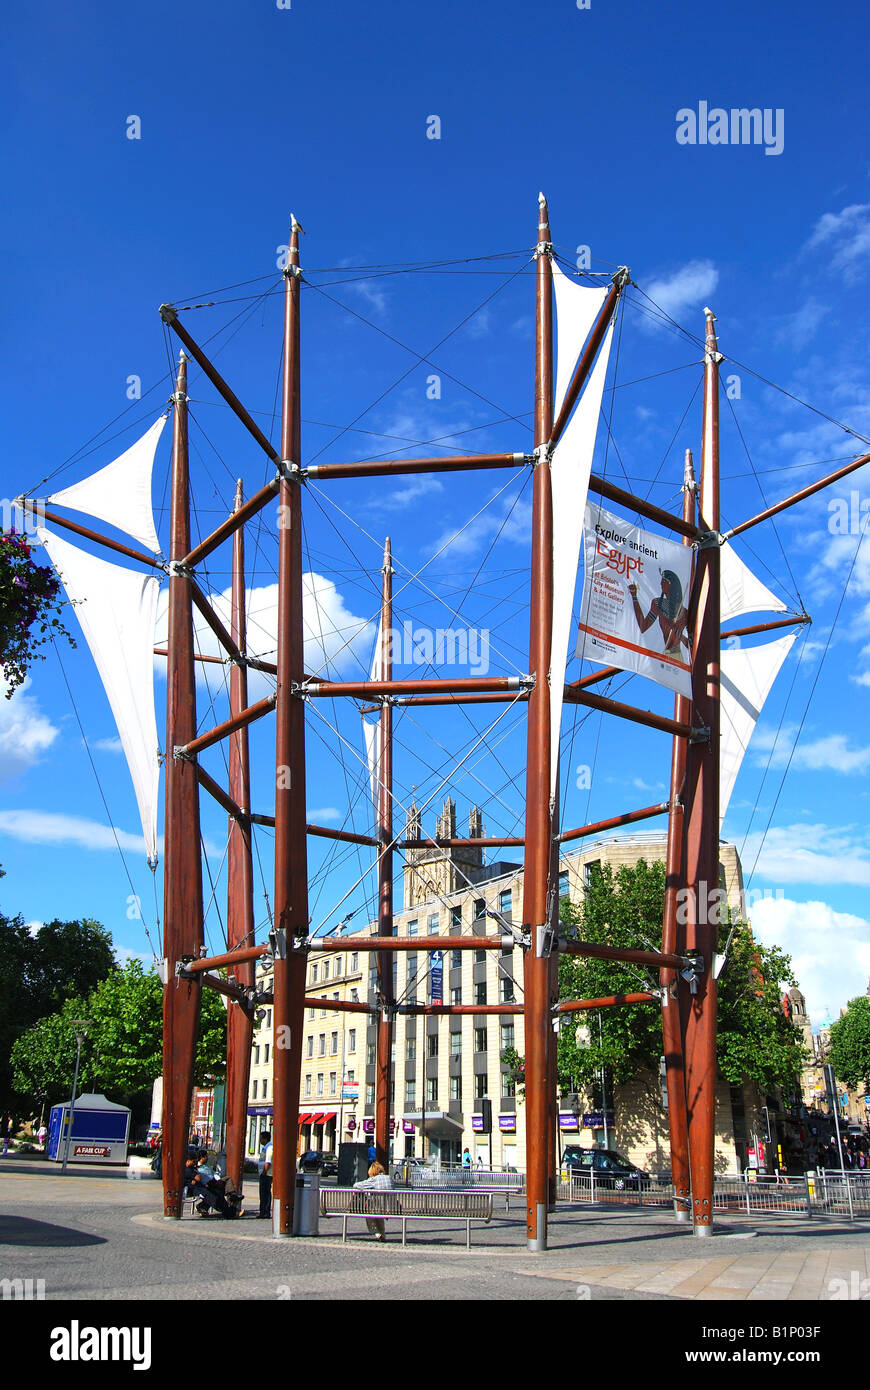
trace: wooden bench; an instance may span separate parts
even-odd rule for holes
[[[470,1250],[470,1228],[472,1220],[480,1220],[488,1225],[493,1215],[493,1192],[449,1191],[418,1189],[373,1190],[331,1187],[321,1189],[320,1214],[324,1217],[340,1216],[342,1220],[342,1243],[347,1241],[347,1223],[350,1218],[402,1221],[402,1245],[406,1245],[406,1226],[408,1221],[439,1221],[466,1222],[466,1247]]]

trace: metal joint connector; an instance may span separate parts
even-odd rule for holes
[[[688,740],[689,744],[709,743],[711,739],[711,731],[709,726],[700,726],[702,727],[693,728]]]
[[[512,933],[515,940],[520,947],[524,950],[530,950],[532,943],[532,936],[530,924],[525,923],[518,927],[512,926]]]
[[[535,927],[536,949],[537,958],[547,958],[558,952],[559,944],[557,930],[550,922]]]
[[[190,963],[196,958],[190,955],[183,956],[175,963],[174,972],[176,978],[191,980],[195,978],[194,974],[190,972],[188,968]]]
[[[196,762],[195,754],[191,754],[188,750],[187,744],[183,746],[175,746],[173,749],[173,759],[176,761],[187,761],[192,763]]]
[[[552,458],[553,450],[551,444],[549,442],[537,445],[532,455],[534,467],[541,463],[549,464]]]
[[[286,960],[287,956],[287,943],[286,930],[280,927],[278,928],[273,928],[269,931],[268,940],[273,960]]]
[[[176,321],[178,317],[176,309],[171,304],[164,304],[159,307],[159,313],[163,322],[170,325]]]
[[[698,991],[698,983],[705,973],[705,965],[702,951],[695,949],[688,949],[684,958],[684,967],[679,974],[689,983],[690,994],[695,995]]]
[[[189,398],[188,394],[180,391],[176,391],[169,396],[169,401],[175,403],[188,402]]]
[[[300,279],[301,280],[303,275],[302,268],[297,265],[288,264],[283,271],[285,277]]]
[[[536,676],[533,674],[527,674],[518,678],[518,685],[520,689],[529,691],[534,689],[536,685]]]
[[[725,356],[717,351],[713,352],[705,353],[705,360],[717,365],[725,360]]]
[[[276,465],[280,478],[286,481],[296,481],[301,479],[302,475],[302,469],[298,464],[291,460],[280,459],[276,461]]]
[[[552,258],[554,253],[554,248],[553,243],[549,241],[539,242],[535,248],[534,257],[536,259],[543,255],[546,255]]]
[[[724,542],[725,538],[722,533],[712,530],[700,533],[694,544],[699,551],[721,547]]]
[[[621,290],[625,288],[626,285],[630,283],[631,277],[630,267],[625,266],[621,266],[612,277],[612,283]]]
[[[164,567],[166,572],[170,578],[194,578],[194,568],[184,564],[180,561],[167,561]]]

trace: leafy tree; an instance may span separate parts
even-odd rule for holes
[[[732,1085],[751,1080],[766,1090],[775,1085],[791,1086],[799,1079],[805,1055],[801,1037],[781,1008],[783,990],[795,981],[788,957],[777,947],[765,947],[755,941],[747,923],[723,924],[719,929],[718,951],[723,952],[733,927],[726,966],[717,984],[717,1059],[722,1074]],[[657,1069],[662,1049],[661,1012],[652,1004],[602,1009],[599,1014],[566,1015],[560,1029],[557,1058],[559,1081],[563,1092],[584,1091],[597,1082],[603,1065],[608,1088]],[[582,906],[563,900],[559,908],[564,931],[586,941],[636,949],[657,949],[661,943],[665,880],[664,864],[640,862],[614,870],[609,864],[592,870]],[[651,968],[562,954],[559,959],[559,996],[561,1000],[600,997],[658,988],[658,972]],[[502,1056],[519,1079],[523,1074],[523,1058],[516,1054]]]
[[[870,1081],[870,998],[863,996],[851,1000],[845,1013],[830,1028],[830,1059],[837,1079],[845,1082],[848,1087],[855,1089],[861,1083]]]
[[[34,659],[42,659],[42,653],[36,650],[57,635],[66,636],[71,645],[76,645],[58,616],[61,607],[60,584],[51,567],[34,564],[28,538],[13,531],[0,533],[0,665],[7,687],[6,696],[7,700],[23,682]]]
[[[74,1072],[76,1045],[72,1019],[88,1019],[91,1023],[81,1050],[80,1089],[94,1090],[126,1103],[151,1086],[162,1070],[162,1026],[163,988],[156,970],[145,970],[140,960],[134,958],[99,983],[86,1000],[75,998],[66,1001],[60,1011],[42,1019],[18,1039],[13,1049],[12,1061],[16,1091],[36,1102],[52,1104],[69,1098]],[[196,1060],[195,1082],[222,1071],[225,1064],[226,1012],[221,996],[203,989],[201,1021]]]
[[[32,933],[20,916],[10,918],[0,914],[0,1111],[15,1118],[22,1100],[13,1085],[10,1057],[15,1041],[41,1018],[61,1009],[66,999],[85,996],[116,967],[110,933],[99,923],[90,919],[66,922],[55,920]]]

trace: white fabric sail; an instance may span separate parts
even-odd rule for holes
[[[555,396],[555,410],[558,414],[570,384],[579,356],[608,293],[607,289],[595,289],[582,286],[569,279],[554,260],[552,266],[557,315],[557,366]]]
[[[574,412],[554,451],[551,466],[553,512],[553,619],[550,659],[551,778],[551,798],[555,796],[557,785],[563,691],[571,632],[574,591],[578,569],[589,480],[613,333],[612,322],[604,338],[597,360]]]
[[[363,717],[362,721],[364,734],[372,800],[375,816],[375,823],[378,823],[380,807],[379,803],[381,750],[381,722],[380,715],[374,723]],[[372,682],[382,680],[382,619],[379,623],[369,677]]]
[[[159,582],[156,577],[127,569],[88,554],[40,527],[37,533],[59,576],[89,646],[108,697],[135,790],[149,863],[156,864],[159,767],[153,680],[153,652]]]
[[[160,544],[155,530],[151,497],[151,482],[155,453],[167,416],[161,416],[145,434],[116,459],[94,474],[50,496],[47,501],[99,518],[134,538],[147,549],[156,554],[160,552]]]
[[[749,569],[729,544],[725,543],[720,547],[721,563],[721,610],[720,619],[723,624],[742,614],[756,612],[787,612],[787,605],[774,595]]]
[[[790,633],[774,641],[751,648],[722,648],[720,659],[720,828],[725,816],[740,767],[765,701],[796,637],[796,633]]]

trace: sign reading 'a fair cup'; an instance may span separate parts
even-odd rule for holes
[[[692,549],[636,527],[592,503],[587,503],[584,532],[585,577],[576,654],[584,659],[641,674],[683,695],[691,696],[690,638],[687,629]]]

